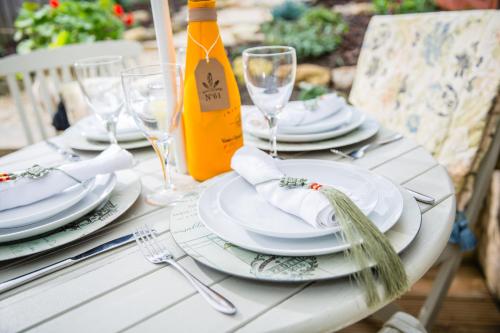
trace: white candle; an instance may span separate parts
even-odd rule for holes
[[[151,5],[159,55],[160,63],[176,63],[176,57],[174,45],[168,0],[151,0]],[[184,140],[182,118],[178,128],[174,134],[174,143],[173,147],[175,159],[176,168],[178,172],[186,174],[187,170]],[[168,108],[175,108],[176,88],[173,80],[166,78],[167,96]]]

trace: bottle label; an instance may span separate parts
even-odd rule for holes
[[[217,59],[210,58],[208,63],[205,59],[201,59],[198,63],[195,70],[195,78],[200,106],[201,111],[204,112],[226,109],[230,107],[228,92],[224,69]]]

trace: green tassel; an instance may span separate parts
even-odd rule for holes
[[[321,187],[319,191],[326,196],[334,208],[336,220],[339,224],[342,230],[343,237],[351,246],[348,255],[351,255],[354,262],[360,269],[355,275],[356,280],[365,288],[367,303],[370,307],[380,302],[380,297],[376,287],[376,274],[369,266],[371,258],[376,263],[376,267],[378,278],[383,285],[386,293],[386,297],[392,299],[402,295],[409,288],[409,284],[407,276],[401,260],[397,253],[395,252],[387,238],[363,213],[350,199],[349,197],[340,191],[330,187]]]

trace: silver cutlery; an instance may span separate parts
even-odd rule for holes
[[[193,286],[208,303],[217,310],[225,314],[231,315],[236,313],[237,309],[230,301],[209,287],[204,284],[190,273],[184,269],[181,265],[177,263],[172,255],[162,243],[158,240],[154,231],[146,225],[137,229],[134,234],[134,237],[142,253],[146,259],[152,263],[157,264],[167,263],[179,271]]]
[[[416,191],[410,189],[406,187],[404,187],[417,201],[428,204],[433,205],[434,205],[436,201],[435,198],[429,196]]]
[[[7,291],[34,280],[75,264],[79,262],[97,255],[111,250],[129,243],[133,242],[134,238],[133,234],[129,234],[112,240],[95,247],[89,250],[72,257],[63,260],[50,265],[46,266],[34,271],[9,280],[2,283],[0,283],[0,293]]]
[[[45,143],[51,148],[63,156],[66,160],[74,162],[76,161],[80,161],[82,159],[79,155],[68,149],[64,148],[49,140],[45,140]]]
[[[381,146],[387,144],[394,142],[403,138],[402,134],[397,133],[387,138],[371,143],[365,145],[348,153],[343,152],[337,149],[331,149],[330,151],[335,154],[337,154],[343,157],[351,159],[358,159],[363,157],[367,151]]]

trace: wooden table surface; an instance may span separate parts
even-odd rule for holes
[[[180,250],[167,230],[163,235],[179,263],[200,279],[230,299],[239,308],[235,317],[220,314],[207,305],[194,289],[179,273],[169,266],[153,265],[146,261],[133,243],[92,258],[7,292],[0,294],[0,332],[149,332],[260,332],[271,331],[302,332],[319,332],[336,330],[360,320],[382,307],[367,308],[362,291],[348,278],[319,282],[285,284],[246,280],[226,275],[198,264]],[[422,214],[422,226],[416,239],[401,255],[412,285],[433,265],[448,241],[455,213],[454,189],[445,169],[436,162],[430,154],[410,140],[404,139],[371,151],[363,158],[353,162],[341,161],[365,167],[406,187],[438,199],[434,206],[419,203]],[[129,233],[142,224],[168,223],[171,209],[147,206],[142,195],[128,211],[116,221],[90,236],[47,252],[0,263],[0,282],[66,258],[122,235]],[[62,158],[44,143],[38,143],[0,159],[1,170],[25,168],[35,162],[43,164],[55,163]],[[160,165],[150,148],[133,151],[138,163],[134,169],[142,179],[143,195],[161,183]],[[336,156],[327,151],[287,155],[287,159],[292,157],[338,160]],[[176,180],[192,182],[187,176],[178,176]],[[63,144],[65,137],[58,137],[55,141]],[[384,137],[389,131],[383,130],[378,136]]]

